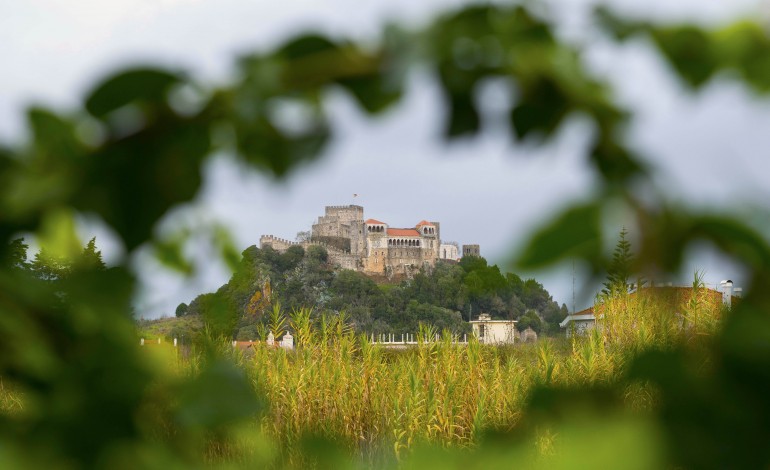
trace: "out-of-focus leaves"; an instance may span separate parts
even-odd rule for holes
[[[138,436],[133,413],[139,405],[149,376],[139,359],[130,317],[126,312],[132,280],[122,270],[96,274],[88,272],[76,273],[57,289],[30,278],[9,291],[5,278],[0,278],[2,283],[3,313],[0,317],[0,334],[3,338],[0,365],[4,379],[17,384],[24,396],[25,410],[17,419],[5,421],[0,431],[4,442],[12,442],[21,449],[45,449],[46,461],[77,462],[85,466],[93,466],[112,452],[121,443],[130,444]]]
[[[719,342],[711,352],[715,357],[709,358],[688,356],[684,350],[663,352],[653,350],[634,360],[630,373],[631,379],[647,381],[658,387],[661,402],[658,408],[659,421],[665,430],[672,465],[691,468],[722,467],[764,468],[770,461],[770,452],[764,444],[770,439],[767,423],[770,418],[770,410],[766,398],[770,390],[770,339],[767,312],[758,310],[749,298],[746,303],[741,302],[728,318]],[[708,360],[707,366],[702,365],[703,360]]]
[[[647,169],[639,158],[632,154],[630,150],[604,135],[600,135],[591,153],[591,159],[607,184],[616,187],[622,187],[630,183],[632,179],[636,177],[645,176],[649,173]]]
[[[770,37],[766,29],[759,24],[749,21],[743,21],[728,26],[721,30],[712,33],[715,52],[723,62],[729,64],[740,73],[744,80],[756,90],[763,93],[770,93]]]
[[[28,111],[29,124],[33,134],[33,141],[36,163],[48,165],[60,165],[83,159],[86,147],[77,136],[74,124],[48,110],[41,108],[33,108]]]
[[[770,268],[770,248],[764,238],[743,223],[729,217],[713,215],[704,215],[695,218],[692,223],[691,232],[691,238],[704,238],[712,242],[723,252],[743,261],[750,266],[753,272],[761,272]]]
[[[218,247],[221,256],[224,260],[231,271],[235,272],[241,264],[241,254],[236,247],[229,230],[225,227],[217,224],[213,229],[212,235],[215,246]]]
[[[742,21],[736,22],[722,29],[710,30],[691,25],[663,26],[623,19],[604,8],[599,8],[596,13],[601,25],[617,39],[624,40],[636,34],[645,33],[649,35],[677,74],[692,88],[698,88],[704,85],[720,70],[734,70],[744,79],[746,83],[757,91],[763,93],[770,91],[770,36],[762,26],[753,21]]]
[[[567,258],[577,257],[589,260],[596,264],[601,258],[602,241],[600,225],[600,218],[601,208],[596,202],[570,207],[555,218],[547,225],[536,232],[516,260],[517,265],[527,269],[543,267]]]
[[[122,107],[132,103],[136,103],[153,105],[165,101],[167,94],[171,87],[180,83],[182,79],[179,75],[156,68],[134,68],[110,77],[95,88],[88,96],[85,101],[85,109],[94,116],[99,118],[103,118],[110,113]]]
[[[257,399],[254,392],[243,371],[231,363],[223,360],[217,360],[207,365],[202,373],[180,387],[179,394],[179,405],[176,412],[177,418],[182,425],[212,429],[235,423],[252,417],[261,410],[263,406]]]
[[[39,244],[45,248],[46,252],[55,258],[60,258],[69,260],[73,260],[82,252],[82,245],[77,235],[73,213],[66,209],[52,209],[44,215],[38,237]]]
[[[676,72],[693,88],[699,87],[708,81],[717,69],[718,61],[714,53],[710,39],[704,31],[695,27],[688,26],[674,29],[656,29],[652,31],[653,38],[671,66],[675,68]]]
[[[132,135],[108,142],[92,155],[82,186],[78,188],[74,203],[79,210],[97,213],[119,233],[130,250],[149,239],[155,222],[173,205],[189,200],[195,195],[200,184],[200,165],[210,150],[209,128],[207,122],[201,119],[180,117],[168,115],[153,125]]]
[[[546,136],[551,135],[564,118],[569,110],[570,106],[569,99],[560,88],[559,84],[552,79],[545,77],[527,86],[522,87],[518,103],[513,107],[511,115],[511,121],[517,137],[524,138],[534,132],[540,132]]]
[[[184,274],[189,275],[193,273],[195,269],[194,264],[183,254],[183,246],[189,237],[185,233],[167,240],[159,240],[154,243],[154,254],[156,259],[162,264],[167,267]]]

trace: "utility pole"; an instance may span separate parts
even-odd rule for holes
[[[575,261],[573,258],[572,263],[572,313],[575,313]]]

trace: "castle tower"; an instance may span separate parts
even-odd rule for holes
[[[462,249],[463,257],[468,256],[475,256],[479,257],[480,255],[480,246],[477,244],[472,244],[468,245],[462,245]]]

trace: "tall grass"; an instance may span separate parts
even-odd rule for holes
[[[310,310],[300,309],[287,314],[278,307],[270,313],[270,323],[261,336],[272,333],[276,340],[290,330],[295,338],[295,350],[286,350],[261,340],[244,352],[233,348],[228,340],[208,340],[206,347],[191,353],[167,354],[148,354],[166,374],[182,377],[195,377],[205,361],[227,359],[247,374],[257,395],[264,398],[266,409],[250,426],[260,439],[240,438],[236,435],[202,438],[203,460],[209,463],[228,462],[237,464],[243,456],[261,452],[277,465],[304,467],[303,447],[310,435],[334,442],[364,466],[396,463],[421,444],[460,449],[475,447],[486,430],[510,430],[522,422],[528,397],[535,386],[579,387],[612,383],[623,373],[629,360],[642,349],[695,341],[714,332],[723,313],[720,303],[696,278],[692,290],[649,290],[606,298],[595,308],[600,317],[597,328],[580,337],[509,346],[484,346],[471,336],[467,344],[456,344],[447,330],[437,337],[435,329],[423,325],[417,335],[418,346],[392,351],[354,334],[345,315],[315,317]],[[656,392],[644,383],[628,386],[624,397],[630,411],[643,412],[656,406]],[[176,431],[167,409],[150,407],[159,440],[172,440]],[[548,429],[539,429],[533,452],[546,456],[558,452],[559,436]],[[23,401],[18,393],[0,387],[0,410],[2,414],[23,412]]]

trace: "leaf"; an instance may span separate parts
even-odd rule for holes
[[[765,240],[760,234],[738,221],[724,216],[708,215],[693,218],[690,236],[692,238],[704,238],[712,242],[723,251],[731,256],[744,262],[756,272],[760,272],[770,266],[770,248]]]
[[[201,180],[200,171],[201,163],[210,151],[209,122],[198,119],[184,119],[173,116],[166,116],[149,127],[127,137],[106,143],[92,158],[84,182],[78,189],[74,203],[79,210],[96,212],[117,231],[130,251],[150,238],[154,224],[173,205],[190,200],[196,194]]]
[[[183,234],[171,240],[163,241],[156,241],[153,246],[155,258],[163,265],[186,275],[190,275],[194,272],[195,268],[194,264],[183,254],[183,245],[187,238],[187,234]]]
[[[51,163],[62,163],[55,160],[70,159],[81,156],[85,150],[85,146],[76,136],[74,124],[46,109],[35,107],[28,110],[28,119],[33,135],[35,148],[37,152],[35,156]]]
[[[172,86],[179,84],[184,80],[180,75],[154,68],[136,68],[121,72],[107,79],[97,86],[88,96],[85,101],[85,108],[89,113],[98,118],[103,118],[108,114],[131,103],[140,102],[165,102],[166,95]]]
[[[572,107],[569,98],[559,84],[553,78],[543,76],[533,83],[522,87],[521,95],[518,102],[513,108],[511,114],[511,124],[518,138],[522,139],[536,132],[544,137],[549,137],[558,127]]]
[[[263,406],[257,398],[243,371],[234,365],[223,360],[216,360],[211,363],[196,377],[179,389],[179,406],[177,412],[177,418],[184,426],[200,427],[212,429],[245,420],[262,410]]]
[[[653,29],[651,33],[658,46],[671,65],[684,80],[693,88],[698,88],[707,82],[717,69],[718,65],[714,55],[711,38],[701,29],[691,26],[684,26],[679,28],[667,29]]]
[[[596,262],[600,260],[602,243],[600,227],[600,205],[596,202],[570,207],[546,226],[537,231],[515,262],[520,267],[524,269],[540,268],[570,257],[577,257]]]

